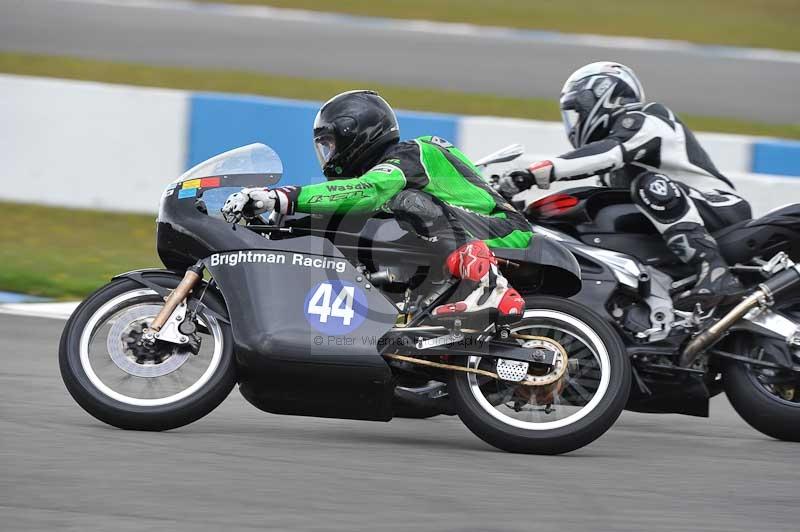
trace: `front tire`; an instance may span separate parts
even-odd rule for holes
[[[570,369],[558,389],[540,393],[526,392],[530,399],[526,405],[517,392],[508,388],[516,383],[483,378],[466,372],[454,372],[450,388],[460,418],[471,431],[489,444],[509,452],[552,455],[573,451],[590,443],[607,431],[618,418],[628,399],[631,376],[630,364],[622,341],[610,325],[588,308],[570,300],[552,297],[538,296],[528,299],[524,318],[511,326],[514,331],[529,331],[562,343],[578,369]],[[496,363],[491,359],[471,358],[465,363],[476,368],[482,365]],[[530,415],[524,413],[526,408],[530,408]]]
[[[200,311],[197,316],[202,337],[196,353],[183,350],[173,344],[159,344],[164,354],[155,353],[154,360],[134,357],[126,346],[136,331],[151,320],[163,304],[161,297],[152,290],[128,279],[117,279],[93,293],[77,308],[65,326],[60,342],[59,359],[61,374],[68,391],[84,410],[99,420],[122,429],[157,431],[173,429],[193,422],[209,413],[227,397],[236,382],[236,370],[230,326],[209,313]],[[148,280],[169,289],[174,289],[181,280],[171,274],[148,274]],[[210,290],[203,296],[203,303],[222,316],[226,314],[224,303]],[[133,324],[126,329],[128,320]]]

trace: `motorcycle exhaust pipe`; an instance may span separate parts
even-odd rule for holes
[[[758,306],[768,306],[772,305],[776,296],[797,285],[800,281],[800,263],[784,270],[769,279],[758,285],[758,289],[749,295],[732,309],[716,323],[691,340],[687,345],[680,357],[679,366],[689,367],[700,353],[718,341],[728,329],[745,316],[749,311]]]

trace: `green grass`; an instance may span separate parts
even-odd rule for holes
[[[569,32],[685,40],[700,43],[775,48],[800,51],[800,5],[797,0],[615,0],[611,1],[583,0],[339,0],[328,0],[211,0],[231,3],[268,5],[383,17],[420,19]]]
[[[324,100],[339,92],[355,88],[372,88],[378,90],[394,107],[424,111],[477,115],[487,115],[545,120],[561,120],[555,99],[517,98],[439,90],[410,88],[340,80],[316,80],[237,71],[159,67],[71,58],[11,53],[0,53],[0,72],[37,76],[43,76],[157,87],[253,94],[300,99]],[[682,116],[689,126],[697,130],[782,137],[800,139],[800,124],[770,124],[718,117]]]
[[[56,298],[82,297],[111,279],[113,275],[137,268],[160,265],[155,252],[155,216],[112,213],[16,204],[0,202],[0,209],[3,213],[3,222],[0,226],[0,289]]]

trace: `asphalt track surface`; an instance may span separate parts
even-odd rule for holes
[[[437,31],[437,26],[415,25],[331,15],[321,16],[307,13],[298,17],[283,11],[272,11],[273,15],[255,16],[251,8],[210,6],[198,7],[186,2],[169,2],[108,0],[101,2],[50,0],[0,0],[0,49],[165,65],[246,70],[312,78],[348,79],[367,85],[371,82],[515,96],[556,97],[565,78],[576,68],[593,60],[617,60],[632,66],[644,81],[650,99],[661,101],[686,114],[725,116],[768,122],[793,123],[800,121],[796,87],[800,86],[800,55],[776,51],[776,57],[732,57],[730,49],[709,47],[658,47],[646,41],[616,45],[612,42],[565,36],[555,37],[540,32],[484,31]]]
[[[604,437],[582,450],[560,457],[518,456],[496,451],[473,436],[455,417],[380,423],[280,416],[263,413],[248,405],[236,391],[212,414],[190,426],[166,433],[126,432],[106,426],[84,413],[66,392],[58,373],[57,346],[63,320],[0,315],[0,342],[3,366],[0,376],[0,530],[300,530],[351,531],[370,530],[477,531],[587,530],[642,531],[796,531],[800,521],[798,445],[770,440],[745,425],[722,397],[713,401],[711,419],[626,413]]]

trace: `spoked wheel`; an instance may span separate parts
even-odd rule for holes
[[[569,300],[546,297],[528,299],[526,316],[512,327],[513,338],[524,348],[552,350],[554,363],[549,366],[521,365],[527,375],[514,375],[520,365],[489,357],[470,357],[466,362],[469,373],[455,372],[451,387],[460,417],[470,430],[487,442],[499,448],[512,452],[547,454],[565,453],[586,445],[604,433],[617,419],[627,401],[630,384],[630,368],[624,347],[615,331],[604,321],[587,308]],[[495,373],[506,379],[490,378],[487,373]]]
[[[144,340],[143,333],[163,305],[163,299],[154,291],[129,280],[118,280],[98,290],[77,309],[65,327],[60,346],[60,362],[63,379],[70,393],[85,410],[102,421],[121,428],[143,430],[165,430],[181,426],[200,418],[212,410],[228,395],[236,380],[231,336],[228,326],[220,321],[211,313],[188,314],[184,319],[193,321],[195,331],[187,334],[185,343],[177,344],[157,340],[152,344]],[[218,312],[225,308],[213,294],[207,292],[203,301]],[[174,288],[180,280],[164,275],[152,280],[167,288]]]

